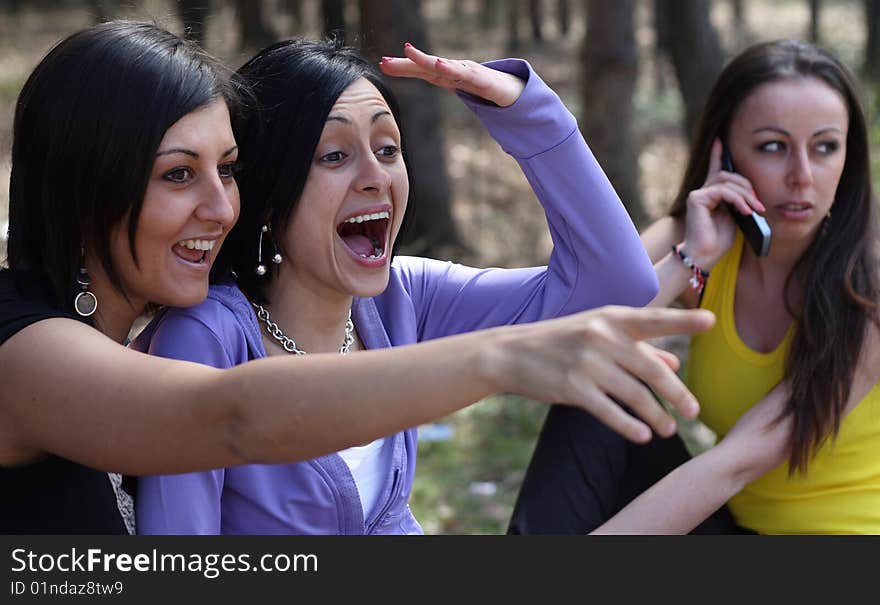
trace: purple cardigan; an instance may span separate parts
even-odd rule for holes
[[[491,67],[518,75],[527,81],[525,91],[512,107],[500,108],[460,95],[503,148],[517,160],[545,210],[554,245],[548,266],[518,269],[478,269],[430,259],[398,256],[392,264],[388,287],[379,297],[354,300],[353,320],[367,349],[391,347],[494,326],[528,322],[567,314],[607,304],[644,305],[657,294],[657,278],[624,207],[578,131],[576,120],[525,61],[510,59],[488,63]],[[138,533],[150,534],[202,533],[207,534],[386,534],[423,532],[407,506],[415,470],[417,429],[413,428],[392,436],[392,464],[375,510],[365,520],[357,488],[346,464],[337,453],[293,464],[237,466],[208,472],[140,478],[137,500]],[[148,326],[133,345],[140,350],[167,357],[185,359],[223,368],[265,356],[258,322],[247,300],[234,284],[213,285],[205,303],[185,309],[167,309]]]

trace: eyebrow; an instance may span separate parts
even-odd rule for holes
[[[388,117],[393,117],[389,110],[380,110],[374,114],[371,118],[371,123],[375,123],[379,118],[387,116]],[[327,117],[327,121],[337,121],[346,124],[351,124],[351,121],[347,118],[343,116],[337,115],[330,115]]]
[[[780,128],[769,126],[754,129],[751,134],[755,134],[764,131],[770,131],[785,135],[786,136],[791,136],[789,132]],[[842,129],[833,126],[829,126],[815,131],[811,136],[813,137],[818,136],[832,132],[836,132],[842,135],[843,133]]]
[[[184,154],[192,157],[196,159],[200,157],[199,153],[189,149],[183,148],[174,148],[156,152],[156,157],[173,154]],[[238,149],[238,145],[235,145],[226,150],[221,157],[225,157],[228,156]]]

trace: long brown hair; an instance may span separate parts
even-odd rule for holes
[[[806,472],[809,459],[828,437],[837,435],[859,358],[868,321],[877,321],[879,295],[877,246],[878,238],[877,205],[872,194],[868,138],[865,119],[851,72],[825,50],[794,39],[755,44],[733,59],[721,73],[709,96],[695,132],[683,181],[669,214],[683,217],[689,192],[702,186],[708,169],[711,145],[716,137],[725,141],[733,114],[742,101],[759,86],[771,81],[809,77],[819,79],[838,92],[846,102],[849,118],[846,160],[836,194],[832,213],[786,279],[784,294],[786,308],[798,322],[786,362],[785,377],[790,381],[791,394],[782,417],[793,416],[788,472]]]

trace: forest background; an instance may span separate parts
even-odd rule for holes
[[[878,175],[877,83],[880,79],[880,0],[124,0],[0,0],[0,259],[5,259],[12,122],[16,97],[32,68],[60,38],[89,24],[111,18],[150,19],[193,39],[235,68],[267,44],[287,37],[340,35],[375,59],[382,55],[401,55],[406,40],[436,55],[482,61],[511,56],[527,59],[577,117],[581,130],[615,186],[636,225],[641,228],[665,212],[682,176],[689,132],[711,84],[727,59],[752,42],[789,37],[815,41],[832,51],[860,77],[871,134],[874,175]],[[547,263],[551,244],[544,216],[515,161],[503,153],[466,108],[451,95],[415,81],[392,82],[401,100],[404,126],[411,133],[409,153],[416,180],[414,198],[419,213],[402,251],[482,266],[520,267]],[[547,407],[507,395],[493,397],[435,424],[420,427],[420,453],[411,506],[428,534],[503,533]],[[682,423],[682,432],[693,452],[709,447],[715,437],[699,423]],[[669,338],[660,343],[686,362],[687,338]]]

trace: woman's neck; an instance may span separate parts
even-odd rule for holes
[[[124,344],[136,319],[145,311],[146,303],[127,298],[110,281],[96,263],[88,263],[91,280],[89,289],[95,296],[98,302],[97,308],[92,318],[97,329],[114,341]]]
[[[811,241],[788,242],[784,241],[772,241],[769,253],[765,258],[759,258],[749,246],[744,246],[740,264],[740,270],[752,274],[757,283],[768,289],[779,289],[783,288],[788,277],[809,246]]]
[[[309,353],[321,353],[338,352],[345,339],[346,325],[352,305],[353,296],[333,291],[326,291],[319,293],[317,289],[304,286],[287,277],[282,270],[272,283],[267,294],[269,302],[265,307],[269,310],[272,321],[276,323],[287,337],[295,341],[298,348]]]

